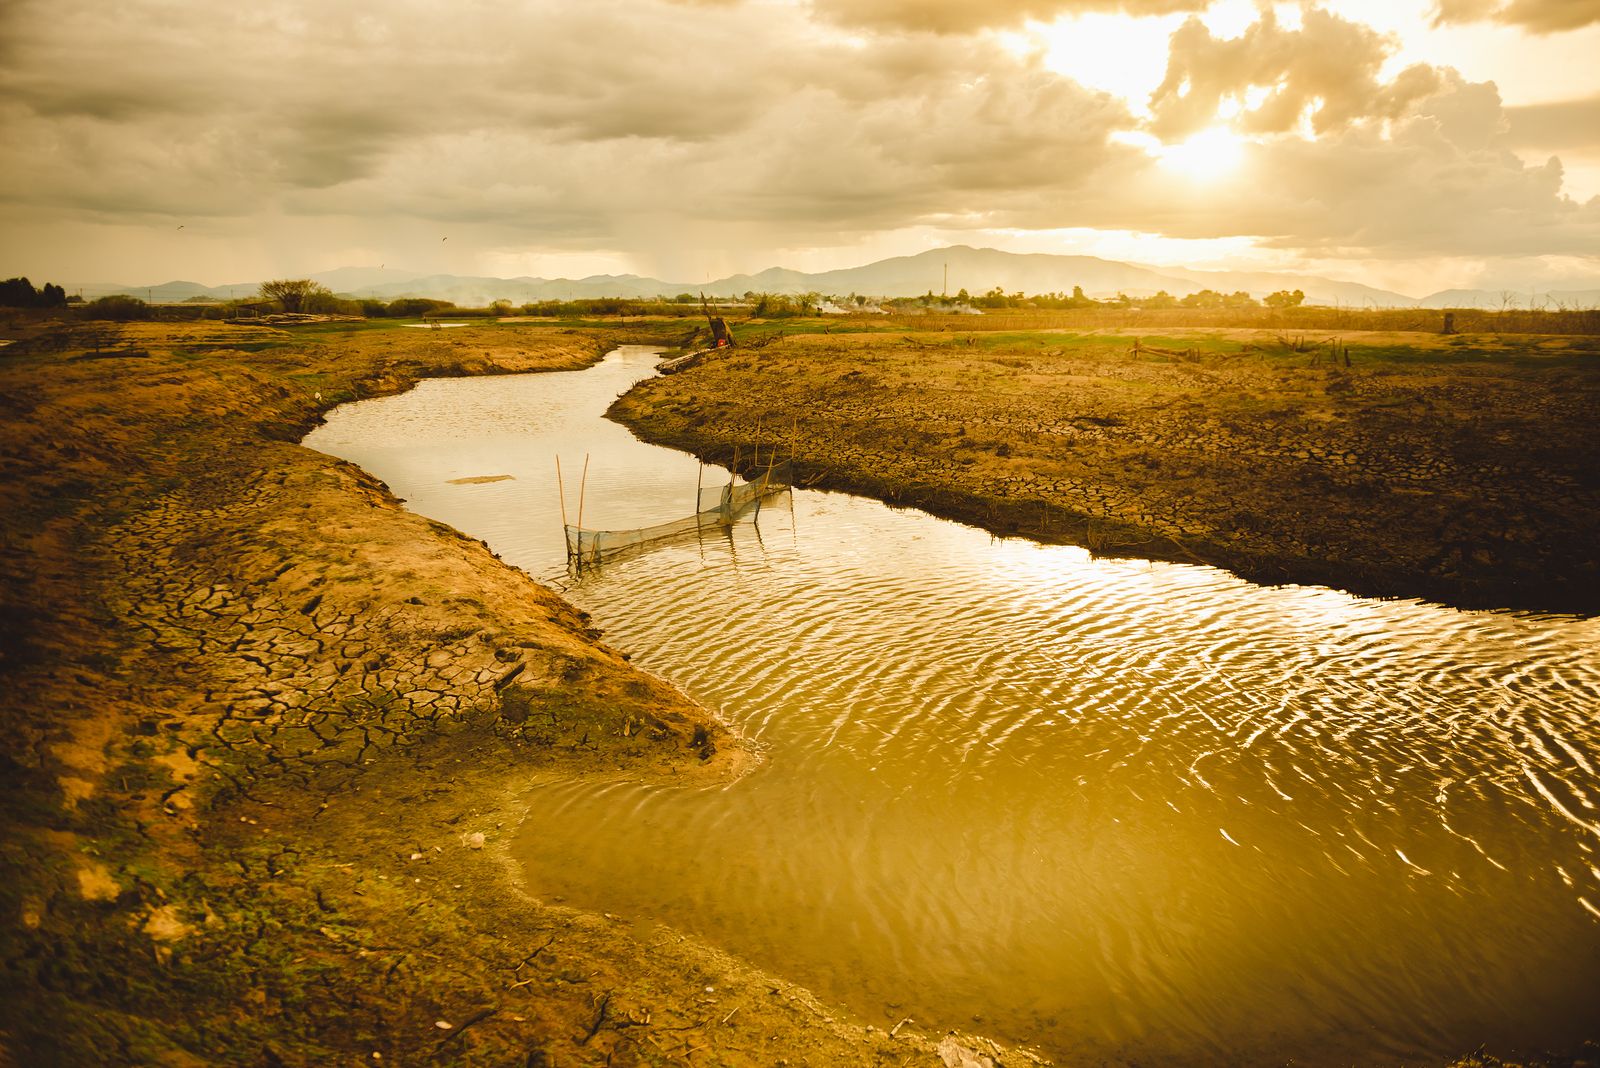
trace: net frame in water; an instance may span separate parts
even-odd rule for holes
[[[582,526],[582,510],[588,460],[586,456],[580,491],[578,519],[576,525],[566,522],[564,488],[560,488],[565,548],[569,565],[580,567],[597,564],[627,551],[690,534],[698,534],[708,527],[727,529],[746,515],[758,520],[762,503],[767,499],[787,493],[792,489],[789,463],[769,463],[754,481],[743,480],[735,470],[726,484],[714,487],[696,486],[696,512],[684,518],[644,527],[607,530],[590,529]],[[561,485],[559,456],[557,462],[558,489]]]

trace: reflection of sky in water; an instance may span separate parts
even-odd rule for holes
[[[559,783],[534,792],[523,854],[536,887],[590,908],[663,919],[805,983],[880,1023],[911,1015],[931,1028],[969,1024],[1070,1059],[1172,1064],[1441,1062],[1480,1043],[1545,1048],[1584,1034],[1600,979],[1597,734],[1600,624],[1357,599],[1319,588],[1260,589],[1208,568],[1092,559],[1082,549],[1030,545],[842,495],[801,492],[760,521],[606,565],[567,589],[617,644],[737,723],[768,750],[769,764],[731,789],[690,791]],[[583,453],[591,455],[585,525],[629,526],[685,516],[693,505],[694,460],[643,444],[597,415],[650,365],[633,353],[581,373],[426,383],[412,394],[341,409],[310,443],[364,464],[420,510],[486,539],[510,561],[565,585],[553,457],[562,452],[570,510]],[[446,478],[513,473],[515,482],[447,487]]]
[[[636,527],[680,518],[694,513],[697,463],[684,453],[643,447],[625,427],[597,418],[593,405],[603,398],[601,410],[636,381],[651,374],[655,360],[647,349],[588,371],[542,375],[423,381],[412,393],[341,407],[305,440],[308,446],[352,460],[382,478],[419,513],[436,516],[453,509],[452,526],[500,545],[503,539],[519,547],[547,544],[536,569],[560,563],[563,554],[556,466],[559,457],[569,521],[576,522],[582,487],[584,526],[595,529]],[[551,393],[581,374],[588,406],[552,403]],[[473,485],[449,485],[449,480],[486,475],[512,475],[513,481]],[[708,485],[727,474],[708,467],[703,476]]]

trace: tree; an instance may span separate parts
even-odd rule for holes
[[[422,316],[455,308],[453,302],[423,298],[398,298],[388,305],[387,316],[397,318],[408,318]]]
[[[0,282],[0,306],[15,307],[34,307],[37,302],[37,292],[27,277],[17,277]]]
[[[1270,294],[1263,299],[1267,307],[1274,308],[1286,308],[1300,306],[1306,297],[1303,292],[1297,289],[1293,291],[1281,290]]]
[[[22,308],[50,308],[64,306],[67,302],[67,296],[62,286],[46,282],[42,289],[36,290],[27,277],[17,277],[0,281],[0,306]]]
[[[331,292],[319,284],[307,279],[280,279],[261,283],[260,293],[261,299],[277,301],[282,304],[286,312],[295,313],[300,312],[311,298],[331,297]]]

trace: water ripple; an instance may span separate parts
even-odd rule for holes
[[[799,492],[752,527],[672,544],[571,580],[548,533],[554,502],[552,455],[591,453],[590,509],[609,518],[647,501],[664,520],[698,474],[691,458],[642,445],[596,415],[645,368],[635,353],[583,374],[425,384],[417,393],[339,410],[318,444],[362,463],[422,511],[487,539],[508,559],[561,584],[639,664],[670,679],[766,744],[770,764],[731,789],[689,791],[554,783],[535,790],[520,850],[536,888],[597,909],[656,918],[703,935],[877,1019],[978,1026],[1061,1057],[1119,1064],[1386,1063],[1446,1057],[1484,1042],[1550,1048],[1592,1036],[1589,999],[1600,986],[1600,661],[1600,624],[1541,615],[1455,612],[1414,602],[1362,600],[1319,588],[1258,588],[1207,568],[1091,559],[1080,549],[1028,545],[846,496]],[[472,488],[445,485],[487,457],[517,480]]]

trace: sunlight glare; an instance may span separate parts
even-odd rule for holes
[[[1225,127],[1212,127],[1176,144],[1160,145],[1152,150],[1162,168],[1181,173],[1195,181],[1211,181],[1224,177],[1237,169],[1243,158],[1244,140]]]
[[[1239,37],[1261,17],[1256,0],[1217,0],[1200,15],[1201,20],[1215,37],[1232,39]]]
[[[1137,116],[1148,116],[1148,98],[1165,76],[1169,37],[1181,22],[1181,16],[1136,18],[1120,15],[1087,14],[1073,18],[1064,18],[1049,24],[1029,23],[1028,31],[1044,45],[1044,63],[1049,69],[1088,87],[1106,92],[1123,99]]]

